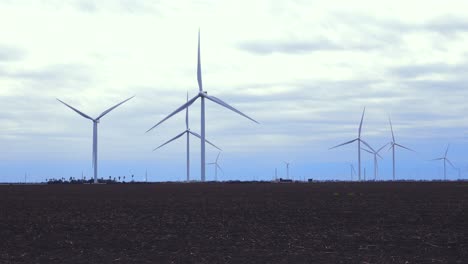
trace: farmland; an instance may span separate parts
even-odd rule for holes
[[[308,183],[277,184],[267,183],[195,183],[80,185],[0,185],[0,263],[463,263],[468,257],[468,182],[412,182],[338,183]]]

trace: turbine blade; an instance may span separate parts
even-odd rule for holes
[[[217,169],[221,169],[220,170],[224,175],[224,173],[223,169],[219,166],[220,165],[216,163],[216,166],[219,168]]]
[[[376,153],[378,154],[381,150],[385,148],[389,143],[386,143],[386,144],[382,146],[382,147],[378,149]]]
[[[119,103],[103,112],[103,113],[96,118],[96,120],[98,120],[114,109],[126,102],[135,97],[136,96],[133,96]]]
[[[330,150],[338,147],[352,143],[353,143],[353,142],[358,140],[358,138],[357,138],[355,139],[354,139],[350,141],[340,144],[330,148],[328,149]]]
[[[371,154],[375,154],[373,152],[364,148],[361,148],[361,150],[363,150]]]
[[[376,153],[376,151],[365,141],[361,139],[359,139],[361,142],[371,150],[372,150],[373,153]]]
[[[395,139],[393,130],[392,123],[390,117],[389,118],[389,123],[391,128],[392,138],[393,142],[395,142]]]
[[[448,144],[446,150],[444,157],[446,157],[450,146],[450,144]]]
[[[186,133],[187,133],[187,131],[183,131],[183,132],[179,134],[173,138],[169,140],[163,144],[152,150],[154,151],[173,141],[181,137],[182,136]]]
[[[360,139],[362,127],[363,121],[364,116],[366,107],[364,107],[361,119],[359,129],[358,136]]]
[[[209,141],[210,140],[205,139],[205,142],[209,144],[219,150],[222,151],[222,149],[221,149],[214,144]],[[200,139],[201,139],[201,136],[198,134],[194,132],[189,130],[189,133],[195,136]]]
[[[217,163],[221,152],[219,152],[216,158],[216,163]]]
[[[450,160],[446,159],[445,160],[455,169],[457,169],[452,163]]]
[[[399,144],[395,143],[394,145],[395,145],[408,150],[411,151],[415,152],[415,151],[409,148]]]
[[[57,100],[71,109],[80,115],[86,118],[94,121],[94,119],[87,115],[77,109],[66,103],[57,98],[56,98]]]
[[[377,152],[374,154],[379,157],[379,158],[383,160],[383,157]]]
[[[393,147],[394,149],[394,142],[389,142],[390,146],[388,150],[387,151],[387,152],[391,150]]]
[[[443,160],[445,158],[437,158],[435,159],[431,159],[430,161]]]
[[[203,96],[210,100],[233,111],[245,117],[258,124],[260,123],[250,117],[241,112],[228,104],[222,100],[216,97],[212,96],[205,95]]]
[[[200,95],[197,95],[191,99],[181,106],[174,111],[162,120],[152,127],[146,131],[146,133],[150,131],[156,127],[160,124],[174,115],[181,111],[185,108],[190,106],[199,96]]]
[[[188,114],[189,109],[187,106],[186,111],[186,121],[185,119],[186,123],[186,128],[188,131],[189,127],[188,122],[188,118],[189,112]],[[187,97],[186,101],[188,102],[188,90],[187,93]]]
[[[199,28],[198,35],[198,48],[197,65],[197,82],[198,80],[199,91],[202,91],[203,89],[202,84],[201,67],[200,49],[200,30]]]

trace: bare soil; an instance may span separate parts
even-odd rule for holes
[[[99,185],[0,185],[0,263],[467,263],[468,255],[468,182],[430,182],[422,183],[400,182],[380,183],[291,183],[287,184],[253,183],[129,184]]]

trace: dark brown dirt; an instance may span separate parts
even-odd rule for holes
[[[243,184],[164,184],[76,185],[0,186],[0,263],[467,263],[468,255],[468,182],[451,183],[377,183]]]

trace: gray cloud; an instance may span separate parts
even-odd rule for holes
[[[282,53],[297,54],[310,53],[320,51],[328,51],[357,50],[365,50],[374,49],[378,46],[371,44],[366,44],[362,43],[354,44],[346,43],[340,44],[324,39],[317,39],[319,40],[303,41],[247,41],[239,44],[238,47],[242,50],[252,53],[264,55],[275,53]]]
[[[50,65],[43,68],[35,69],[22,69],[0,70],[0,76],[13,79],[20,80],[26,82],[31,82],[37,87],[46,87],[49,89],[54,89],[56,88],[61,89],[69,87],[84,86],[82,85],[91,84],[94,80],[94,76],[90,69],[86,66],[78,64],[59,64],[55,65]]]
[[[13,61],[17,61],[23,59],[25,56],[25,52],[22,50],[18,48],[0,44],[0,63],[8,61],[8,62]]]
[[[420,64],[399,66],[391,69],[389,71],[390,74],[395,75],[401,78],[415,78],[429,75],[433,74],[454,75],[466,73],[468,70],[468,64],[457,64],[435,63],[429,63],[427,64]]]

